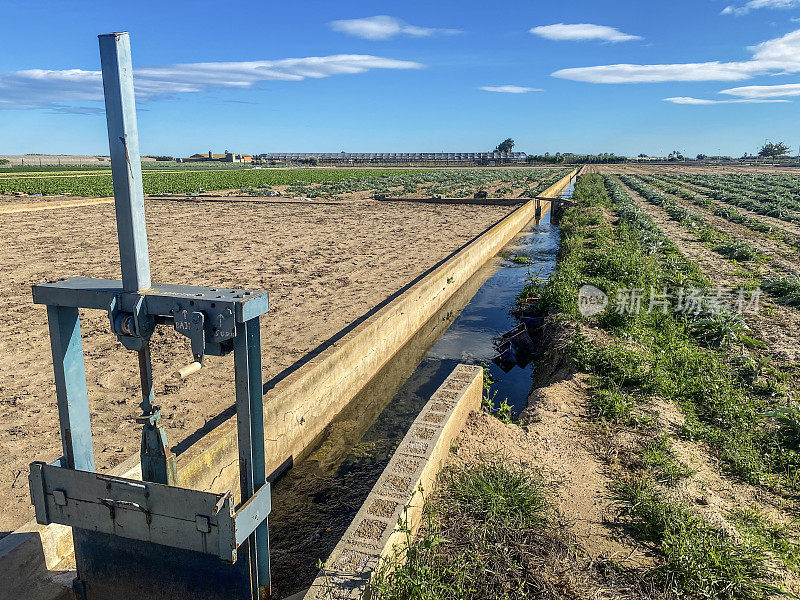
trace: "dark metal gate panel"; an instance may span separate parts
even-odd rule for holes
[[[83,593],[86,600],[251,600],[251,591],[247,542],[240,548],[241,558],[234,564],[224,563],[216,556],[107,534],[73,529],[77,568],[80,575],[77,592]]]

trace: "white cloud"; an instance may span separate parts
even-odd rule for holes
[[[747,63],[730,63],[708,62],[702,63],[651,65],[620,64],[589,67],[561,69],[551,74],[555,77],[583,82],[608,84],[615,83],[649,83],[671,81],[735,81],[749,78],[753,68]]]
[[[620,42],[644,39],[640,36],[626,34],[613,27],[593,24],[568,24],[560,23],[552,25],[535,27],[529,30],[529,33],[551,40],[564,41],[578,41],[597,40],[611,42]]]
[[[663,100],[669,102],[676,104],[687,105],[707,105],[730,104],[745,104],[768,103],[785,103],[790,101],[782,99],[746,99],[724,100],[717,100],[688,97],[670,97]]]
[[[385,15],[379,15],[366,18],[341,20],[337,20],[330,23],[330,27],[335,31],[370,40],[385,40],[400,35],[415,37],[428,37],[438,35],[454,35],[462,32],[456,29],[420,27],[408,24],[397,18]]]
[[[484,86],[480,87],[481,90],[491,92],[503,93],[520,94],[532,92],[543,92],[543,89],[512,85],[503,85],[501,86]]]
[[[141,100],[181,93],[201,92],[213,88],[249,88],[262,81],[301,81],[308,78],[324,78],[336,75],[362,73],[375,69],[416,69],[425,66],[420,63],[368,55],[334,55],[321,57],[293,58],[269,61],[255,61],[179,64],[135,70],[134,77],[137,99]],[[94,108],[68,106],[73,103],[103,100],[101,72],[76,69],[64,70],[50,70],[35,69],[0,73],[0,109],[50,108],[63,112],[91,113]]]
[[[751,99],[760,99],[775,98],[791,96],[800,96],[800,84],[779,84],[781,85],[761,86],[747,86],[725,89],[718,93]]]
[[[715,62],[646,65],[632,64],[621,64],[562,69],[551,74],[555,77],[591,83],[641,83],[687,81],[735,81],[744,80],[760,74],[800,72],[800,30],[796,30],[781,37],[766,41],[750,48],[752,55],[750,60],[739,62]]]
[[[764,8],[775,9],[788,9],[800,6],[800,0],[750,0],[741,6],[736,6],[730,5],[725,8],[721,14],[731,14],[739,16],[746,14],[753,10]]]

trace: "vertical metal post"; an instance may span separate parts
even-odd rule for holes
[[[241,502],[245,502],[266,483],[265,443],[263,417],[263,391],[260,332],[260,320],[257,316],[243,324],[237,324],[234,342],[235,382],[241,494]],[[248,540],[253,600],[263,600],[269,598],[271,593],[271,578],[270,569],[268,519],[264,519]]]
[[[85,471],[95,471],[86,380],[78,309],[69,307],[47,306],[49,326],[63,453],[67,463],[64,467]]]
[[[165,431],[161,425],[161,415],[159,407],[155,405],[151,360],[150,340],[144,342],[142,349],[138,351],[140,378],[142,389],[142,415],[137,421],[143,425],[142,440],[140,454],[141,458],[142,480],[174,486],[177,485],[177,473],[176,456],[171,452]]]
[[[129,36],[127,32],[99,35],[99,40],[115,204],[123,287],[124,291],[137,291],[151,288],[151,279],[144,211],[144,200],[135,105],[132,67]]]

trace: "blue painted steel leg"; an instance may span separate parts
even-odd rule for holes
[[[55,379],[63,452],[66,462],[66,467],[84,471],[95,471],[86,380],[78,308],[60,307],[47,305],[47,310]]]
[[[237,324],[234,345],[235,380],[241,495],[242,504],[266,483],[265,441],[264,437],[261,347],[259,318],[255,317],[243,324]],[[270,598],[271,590],[268,519],[264,519],[248,540],[253,598],[259,600]]]

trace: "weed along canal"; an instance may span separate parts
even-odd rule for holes
[[[273,508],[270,516],[271,554],[275,598],[283,598],[304,590],[310,585],[319,568],[342,536],[420,410],[459,362],[479,364],[486,369],[491,385],[486,394],[492,405],[484,407],[515,417],[525,408],[534,366],[506,344],[503,336],[520,324],[514,315],[515,300],[531,275],[546,277],[554,270],[560,239],[559,228],[551,224],[548,212],[539,224],[531,223],[468,281],[389,362],[327,428],[312,447],[273,486]]]

